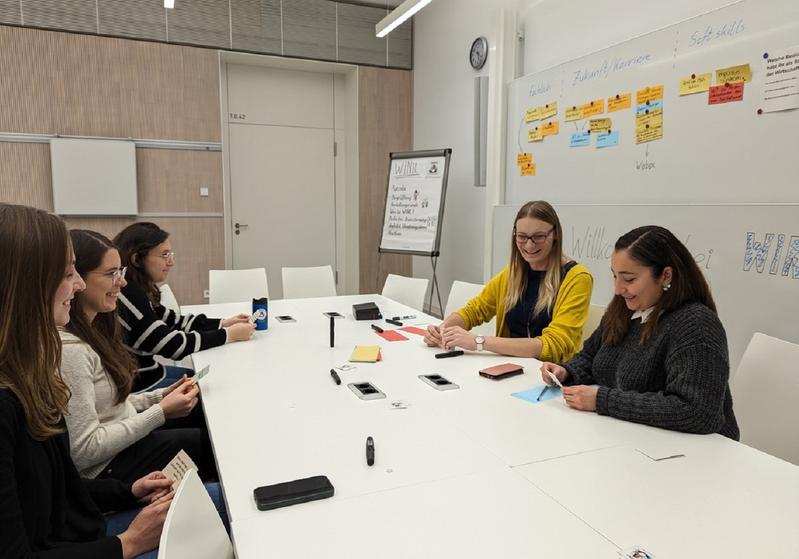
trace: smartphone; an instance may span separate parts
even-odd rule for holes
[[[369,382],[363,382],[359,383],[351,383],[347,385],[361,400],[371,400],[382,399],[386,397],[386,395]]]
[[[331,312],[324,312],[323,315],[327,317],[331,317],[337,319],[343,319],[344,315],[334,311],[329,311]]]
[[[288,315],[279,315],[275,317],[277,321],[282,323],[285,322],[296,322],[296,321],[292,316]]]
[[[322,475],[260,487],[254,489],[254,499],[259,510],[268,510],[331,497],[334,495],[334,488],[326,476]]]
[[[436,389],[441,391],[458,389],[460,386],[452,382],[440,375],[436,374],[429,374],[427,375],[418,375],[418,378],[427,384]]]
[[[498,365],[486,368],[479,371],[480,376],[494,380],[498,380],[518,375],[523,374],[524,370],[520,365],[509,363]]]

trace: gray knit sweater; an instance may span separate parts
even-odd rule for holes
[[[567,384],[599,384],[595,409],[599,414],[668,429],[693,433],[718,433],[738,441],[739,431],[732,407],[732,399],[729,387],[729,362],[725,331],[716,314],[702,304],[690,303],[660,316],[653,337],[644,346],[640,342],[642,327],[640,319],[633,320],[626,336],[618,346],[610,346],[602,342],[603,321],[578,354],[564,365],[570,374]]]

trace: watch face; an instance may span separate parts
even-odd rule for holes
[[[484,37],[479,37],[473,41],[470,51],[470,63],[473,68],[478,69],[482,68],[486,61],[488,48],[487,41]]]

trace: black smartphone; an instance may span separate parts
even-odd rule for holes
[[[279,315],[275,317],[277,321],[282,323],[285,322],[296,322],[296,321],[292,316],[288,315]]]
[[[334,495],[334,488],[326,476],[321,475],[302,479],[259,487],[254,490],[254,499],[259,510],[268,510],[331,497]]]

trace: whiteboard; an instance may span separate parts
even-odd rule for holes
[[[130,216],[138,214],[137,182],[135,145],[134,141],[59,138],[50,140],[54,210],[58,215],[97,215],[112,216],[121,215]]]
[[[438,256],[451,149],[444,150],[391,153],[381,241],[378,250],[383,252]]]
[[[641,225],[655,224],[667,227],[687,246],[710,284],[720,318],[726,330],[733,372],[753,333],[760,332],[799,344],[799,205],[779,204],[751,205],[623,205],[555,204],[563,229],[563,252],[588,267],[594,276],[592,303],[607,305],[613,296],[613,281],[610,269],[610,258],[616,240],[623,234]],[[495,206],[493,238],[493,273],[499,272],[509,261],[511,232],[514,218],[520,206]]]

